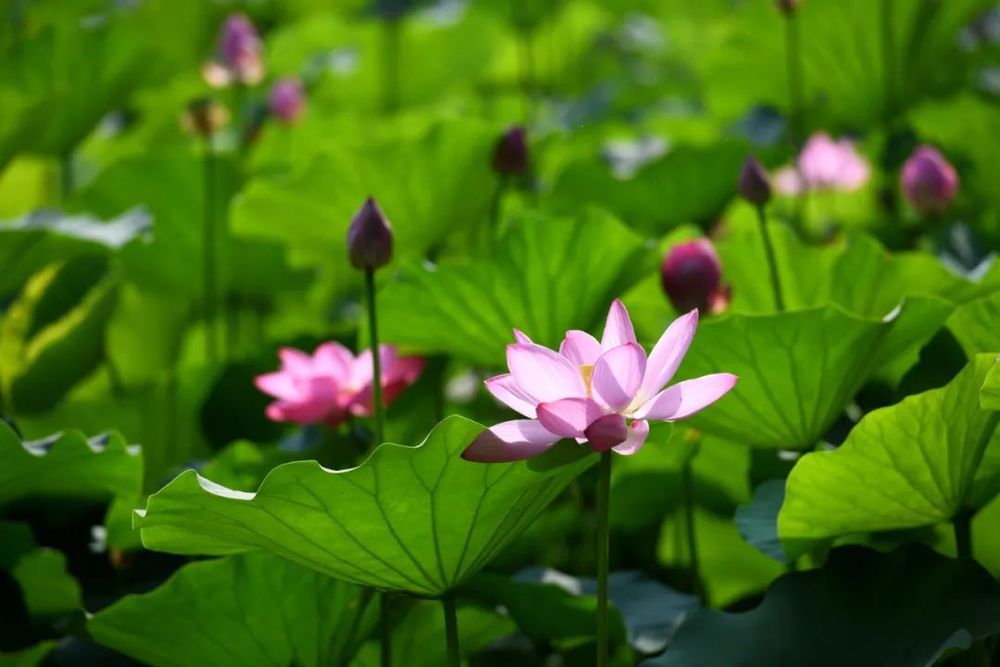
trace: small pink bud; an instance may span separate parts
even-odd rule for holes
[[[283,123],[292,124],[301,116],[305,106],[305,95],[301,84],[297,79],[289,78],[284,78],[279,80],[272,86],[269,97],[269,108],[272,114]]]
[[[263,77],[263,64],[261,55],[262,45],[256,28],[245,14],[237,13],[228,17],[221,27],[218,40],[216,61],[206,65],[203,74],[211,86],[220,87],[234,82],[252,85],[260,82]]]
[[[957,194],[960,179],[955,169],[936,148],[928,145],[920,145],[904,164],[901,175],[902,188],[906,198],[915,209],[923,215],[939,215],[945,212]]]
[[[503,175],[517,175],[525,173],[529,167],[529,158],[525,128],[518,125],[507,130],[497,142],[493,157],[493,167],[496,172]]]
[[[771,189],[770,180],[767,172],[756,158],[748,155],[743,165],[739,179],[739,190],[742,197],[750,203],[756,206],[761,206],[767,203],[771,197]]]
[[[350,261],[355,268],[365,270],[373,270],[385,265],[391,260],[393,247],[393,234],[389,222],[374,199],[369,197],[352,220],[347,235],[347,242]]]
[[[729,290],[721,285],[722,269],[721,262],[711,242],[705,238],[679,244],[671,248],[663,262],[661,272],[662,285],[675,309],[680,312],[686,312],[697,307],[703,313],[715,313],[725,309],[729,301]]]

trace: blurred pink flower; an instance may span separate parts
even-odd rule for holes
[[[275,117],[284,123],[289,124],[294,123],[301,115],[305,107],[305,95],[301,84],[296,78],[282,78],[275,82],[270,91],[268,105],[271,112]]]
[[[222,87],[235,83],[254,85],[262,80],[264,72],[261,54],[262,44],[256,28],[245,14],[237,13],[228,17],[221,28],[218,41],[216,59],[203,67],[203,76],[212,87]]]
[[[648,419],[672,421],[688,417],[723,397],[739,379],[732,374],[720,373],[684,381],[666,388],[686,353],[694,335],[699,315],[695,309],[671,323],[648,356],[637,343],[626,307],[617,299],[611,306],[601,341],[582,331],[568,330],[558,352],[534,343],[523,333],[515,330],[516,343],[506,347],[509,373],[486,380],[486,387],[496,399],[528,418],[499,423],[478,436],[461,455],[468,460],[483,462],[502,462],[526,459],[541,454],[563,438],[574,438],[598,452],[610,450],[629,456],[641,449],[649,433]]]
[[[955,169],[936,148],[928,145],[920,145],[907,160],[903,167],[901,175],[902,186],[905,197],[918,212],[925,215],[938,215],[945,212],[957,194],[959,185],[959,178]]]
[[[347,420],[352,416],[369,416],[373,409],[372,386],[373,374],[371,351],[366,350],[356,356],[340,343],[328,342],[319,346],[312,356],[293,348],[283,348],[279,351],[281,370],[259,376],[254,380],[258,389],[278,399],[267,407],[266,415],[274,421],[310,424],[322,422],[333,427]],[[394,345],[381,345],[379,349],[382,374],[383,399],[387,406],[406,388],[415,382],[423,368],[423,360],[415,357],[398,357]]]
[[[707,239],[698,239],[692,241],[678,244],[672,247],[664,258],[661,269],[661,282],[665,292],[676,310],[682,312],[697,308],[705,312],[717,313],[727,309],[731,294],[730,287],[722,285],[722,264],[712,242]]]
[[[774,183],[779,191],[787,195],[796,195],[804,191],[825,190],[855,191],[864,185],[870,177],[870,167],[866,160],[856,150],[853,142],[848,139],[833,140],[828,134],[820,132],[812,135],[800,153],[796,166],[785,167],[775,174]]]

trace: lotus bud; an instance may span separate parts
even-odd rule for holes
[[[771,187],[768,173],[756,158],[748,155],[743,165],[739,179],[739,190],[742,197],[747,201],[755,206],[763,206],[771,199]]]
[[[776,0],[776,6],[781,13],[787,16],[795,12],[799,7],[802,0]]]
[[[355,268],[363,270],[373,270],[385,265],[392,259],[393,235],[391,226],[380,208],[373,198],[369,197],[352,220],[348,231],[347,240],[350,261]]]
[[[227,124],[230,116],[228,110],[220,104],[209,98],[199,98],[189,103],[186,111],[182,118],[182,125],[187,132],[207,139]]]
[[[499,140],[496,145],[493,157],[493,168],[499,174],[507,176],[513,176],[525,173],[529,167],[529,158],[525,127],[515,126],[506,131]]]
[[[297,121],[304,110],[305,102],[304,92],[301,84],[297,79],[285,78],[277,81],[271,89],[269,96],[269,108],[271,112],[277,119],[286,124],[291,124]]]
[[[955,169],[936,148],[928,145],[920,145],[904,164],[901,175],[903,193],[912,206],[922,215],[939,215],[945,212],[957,194],[960,180]]]
[[[220,31],[217,49],[216,62],[210,63],[204,68],[204,75],[209,84],[218,87],[227,85],[234,82],[252,85],[260,82],[263,77],[263,64],[261,56],[262,44],[256,28],[247,16],[238,12],[226,19]]]
[[[700,239],[679,244],[671,248],[662,263],[661,276],[663,288],[676,310],[683,313],[697,308],[703,313],[717,313],[728,307],[729,297],[729,290],[721,285],[722,271],[721,262],[710,240]]]

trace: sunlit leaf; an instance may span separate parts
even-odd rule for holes
[[[221,555],[264,549],[331,576],[366,585],[433,596],[444,593],[489,562],[496,553],[527,526],[574,477],[595,461],[572,443],[550,452],[549,458],[511,464],[477,464],[459,458],[462,451],[482,429],[480,425],[457,416],[442,421],[419,447],[383,445],[359,468],[338,472],[325,469],[313,461],[292,462],[273,469],[255,494],[228,490],[188,470],[150,498],[135,520],[147,548],[175,553]],[[545,460],[561,460],[561,464],[540,468]]]

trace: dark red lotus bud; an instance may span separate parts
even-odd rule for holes
[[[347,236],[347,243],[350,261],[355,268],[366,270],[373,270],[385,265],[391,260],[393,247],[393,234],[389,222],[373,198],[369,197],[352,220]]]
[[[756,206],[761,206],[767,203],[771,197],[771,188],[769,176],[767,172],[757,159],[752,156],[748,156],[743,165],[739,179],[739,192],[744,199]]]
[[[679,244],[670,249],[662,264],[661,277],[663,287],[675,309],[682,313],[697,308],[703,313],[716,313],[725,309],[729,301],[729,290],[721,285],[722,269],[720,260],[711,242],[705,238]]]
[[[525,128],[516,125],[505,132],[496,145],[493,157],[493,167],[496,172],[505,175],[517,175],[525,173],[529,167],[529,158]]]
[[[776,0],[776,5],[779,11],[785,15],[789,15],[796,11],[800,5],[802,0]]]

